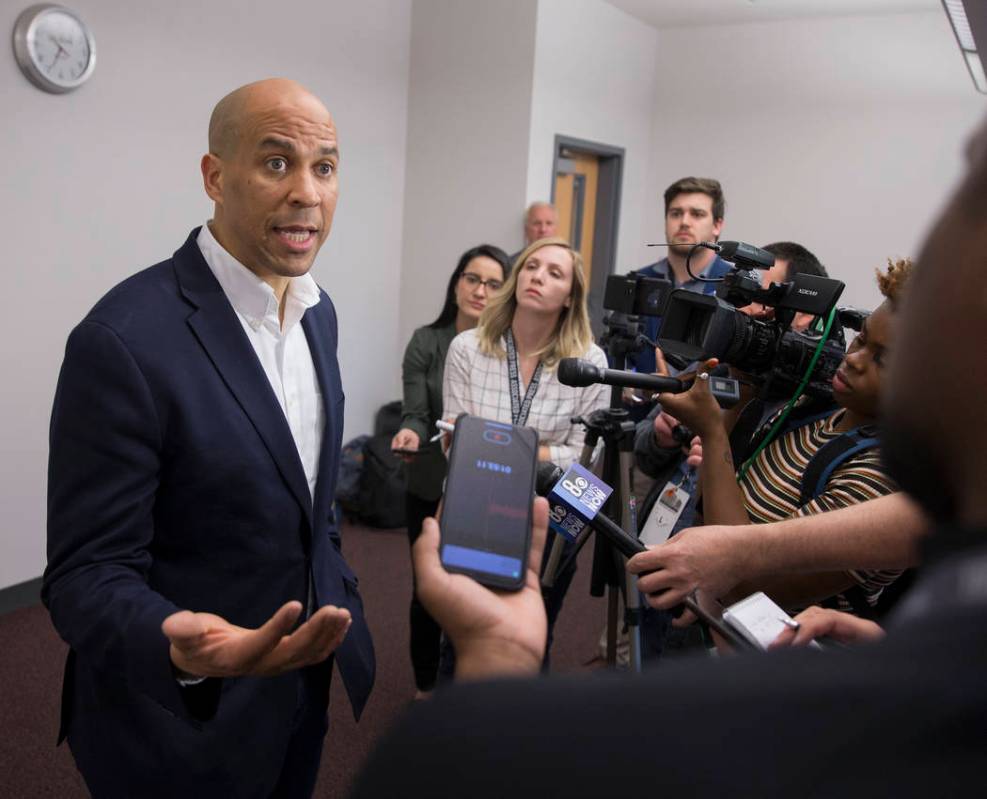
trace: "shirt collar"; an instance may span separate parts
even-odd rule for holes
[[[289,278],[283,329],[279,321],[277,299],[271,286],[242,264],[220,245],[211,232],[208,224],[203,224],[196,241],[206,262],[234,309],[243,316],[252,329],[257,330],[263,325],[276,334],[287,334],[293,326],[299,322],[307,309],[318,304],[321,298],[319,288],[310,274]]]

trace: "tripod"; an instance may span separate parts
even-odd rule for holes
[[[635,537],[637,533],[635,501],[631,490],[635,425],[622,405],[620,387],[613,386],[610,407],[593,413],[587,418],[577,417],[571,421],[587,428],[580,464],[589,469],[595,448],[602,437],[604,445],[601,479],[614,490],[602,511],[616,523]],[[625,568],[626,558],[601,536],[596,536],[591,581],[591,594],[598,597],[607,594],[607,665],[616,667],[619,604],[622,593],[625,607],[624,620],[628,630],[631,669],[636,673],[641,671],[640,598],[635,577],[627,573]],[[605,321],[607,329],[602,342],[606,345],[610,362],[623,369],[628,353],[640,348],[644,337],[640,335],[636,317],[623,317],[618,321],[611,318]],[[542,588],[551,588],[557,575],[564,572],[586,543],[592,531],[588,525],[576,538],[575,547],[562,563],[564,543],[560,537],[555,539],[542,579]]]

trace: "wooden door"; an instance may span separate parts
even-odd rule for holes
[[[573,152],[559,159],[554,188],[554,203],[557,211],[559,235],[566,237],[583,258],[586,279],[589,286],[592,272],[592,264],[599,168],[599,158],[589,154]]]

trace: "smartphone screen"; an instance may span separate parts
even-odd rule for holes
[[[441,516],[441,561],[448,571],[467,574],[483,584],[516,591],[524,584],[530,541],[531,512],[538,445],[537,431],[462,414],[457,420],[450,455],[450,464]]]

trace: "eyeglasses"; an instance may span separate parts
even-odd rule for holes
[[[486,286],[490,291],[495,292],[503,287],[503,281],[493,279],[483,280],[477,275],[473,273],[464,273],[460,276],[470,288],[475,288],[479,286]]]

